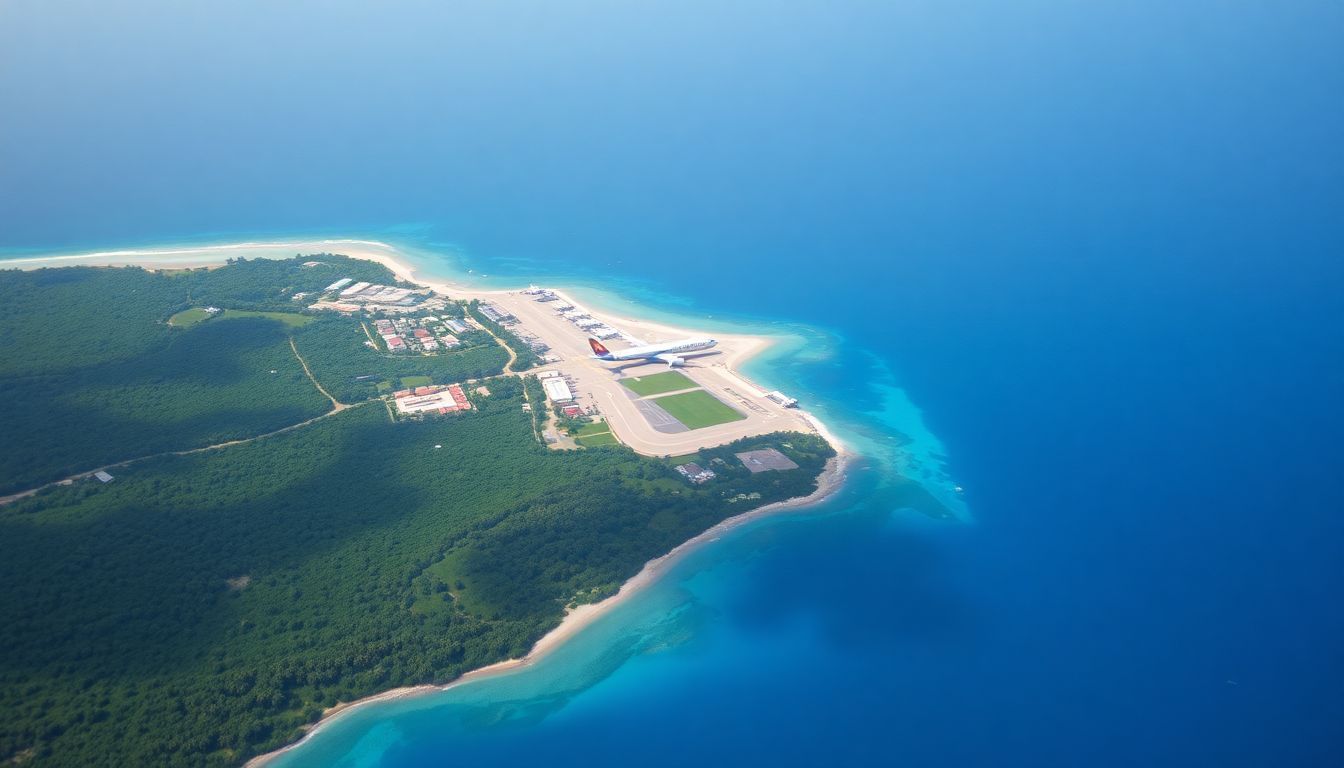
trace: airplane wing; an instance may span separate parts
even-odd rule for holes
[[[621,332],[621,334],[633,347],[644,346],[648,343],[643,340],[638,338],[627,332]]]
[[[676,367],[681,365],[684,363],[684,359],[673,354],[669,353],[655,355],[655,359],[665,362],[671,367]]]

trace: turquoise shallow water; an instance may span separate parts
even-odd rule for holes
[[[1344,218],[1344,55],[1339,4],[1231,5],[1224,2],[967,3],[689,4],[236,3],[194,6],[131,0],[112,9],[58,0],[0,6],[0,253],[358,233],[403,244],[428,265],[519,285],[552,277],[680,316],[779,329],[803,341],[751,366],[752,375],[801,397],[868,457],[846,496],[816,515],[765,521],[708,547],[547,664],[457,693],[360,712],[292,756],[311,764],[460,765],[1338,765],[1342,759],[1344,526],[1339,433],[1344,432]],[[970,522],[936,523],[900,512],[890,493],[898,470],[933,485],[964,484]]]
[[[808,535],[805,529],[844,506],[838,499],[795,519],[747,525],[692,553],[661,579],[531,667],[464,684],[441,693],[358,709],[332,723],[298,749],[284,756],[277,765],[350,765],[414,764],[466,760],[465,752],[485,757],[490,751],[557,730],[607,728],[606,713],[632,700],[642,700],[656,690],[671,694],[685,686],[683,663],[714,651],[722,652],[731,640],[716,623],[714,602],[731,597],[726,587],[763,550],[778,546],[781,538],[797,539]],[[735,675],[768,675],[771,666],[806,648],[813,629],[800,625],[772,635],[771,643],[733,662]]]
[[[750,361],[744,373],[765,386],[783,388],[796,396],[857,454],[842,492],[820,504],[750,523],[698,548],[658,580],[534,665],[429,695],[378,703],[342,715],[313,738],[279,758],[278,765],[367,765],[440,762],[443,749],[462,750],[470,743],[485,757],[502,739],[512,745],[522,731],[540,734],[589,708],[588,717],[606,717],[604,710],[649,687],[674,685],[688,660],[710,660],[758,675],[769,675],[769,667],[807,649],[813,629],[798,625],[762,644],[719,624],[720,600],[742,599],[734,587],[759,556],[778,557],[778,547],[813,541],[818,526],[833,536],[838,518],[883,532],[949,525],[925,521],[890,496],[889,485],[897,477],[916,477],[966,524],[972,519],[948,472],[942,446],[889,368],[873,353],[847,344],[837,331],[822,330],[795,322],[710,313],[637,280],[605,278],[598,284],[562,274],[548,274],[536,263],[512,263],[490,276],[463,271],[460,260],[420,246],[396,243],[399,252],[422,276],[489,288],[516,288],[531,282],[563,286],[586,305],[698,329],[762,333],[778,340],[767,352]],[[194,262],[198,253],[155,255],[154,260]],[[219,244],[203,239],[174,245],[182,249]],[[709,652],[742,657],[734,662],[703,655]],[[146,244],[121,250],[163,250]]]
[[[565,287],[577,301],[621,315],[645,318],[695,330],[744,332],[773,337],[777,341],[765,353],[747,361],[743,373],[768,389],[779,388],[800,399],[801,406],[814,413],[851,449],[867,458],[880,473],[916,479],[960,520],[970,520],[970,512],[947,463],[946,447],[931,430],[921,410],[898,384],[899,376],[879,354],[848,341],[839,328],[815,326],[787,318],[753,317],[742,312],[740,300],[718,308],[699,305],[693,295],[678,295],[646,279],[599,273],[557,271],[554,261],[517,258],[479,263],[457,252],[441,253],[422,246],[390,241],[420,275],[486,288],[516,288],[535,283]],[[767,279],[745,306],[769,306],[773,284]],[[844,294],[832,298],[836,306],[844,306]],[[776,275],[773,279],[782,282],[795,279],[788,275]]]

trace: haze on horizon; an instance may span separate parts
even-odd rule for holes
[[[328,235],[378,238],[520,283],[554,277],[604,286],[662,310],[780,326],[820,342],[768,372],[891,455],[903,451],[897,416],[916,412],[975,510],[974,526],[913,526],[872,476],[841,515],[727,543],[703,573],[663,585],[677,621],[620,628],[596,655],[666,640],[673,653],[630,656],[583,691],[586,704],[531,729],[455,731],[454,755],[550,755],[554,744],[619,720],[604,756],[670,744],[705,762],[725,754],[799,762],[845,745],[853,756],[898,754],[910,762],[986,764],[1013,750],[1047,764],[1262,764],[1338,762],[1344,637],[1341,494],[1344,367],[1344,5],[1333,2],[1027,2],[769,3],[321,2],[204,4],[17,0],[0,4],[0,253]],[[689,744],[667,722],[701,731],[742,718],[742,731]],[[446,749],[430,721],[414,745],[428,764]]]

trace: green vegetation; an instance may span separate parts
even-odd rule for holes
[[[527,405],[527,412],[530,413],[534,435],[540,442],[546,425],[547,413],[545,406],[546,399],[543,386],[535,375],[523,376],[525,398]]]
[[[594,460],[626,456],[637,462],[618,479],[596,474],[548,491],[538,499],[515,508],[510,515],[477,530],[446,552],[444,560],[428,569],[430,595],[441,585],[466,608],[496,620],[506,620],[535,611],[548,611],[562,601],[570,604],[597,601],[613,593],[649,559],[649,552],[664,552],[724,518],[763,503],[804,495],[815,489],[815,478],[834,451],[816,436],[786,433],[738,441],[707,453],[720,477],[700,488],[689,488],[668,462],[639,459],[627,450],[552,454]],[[799,463],[800,470],[753,475],[734,458],[733,452],[768,446],[781,448]]]
[[[0,420],[10,438],[0,442],[0,494],[26,489],[104,465],[161,452],[194,448],[264,433],[319,415],[331,407],[306,377],[288,342],[285,325],[264,317],[243,317],[228,323],[195,322],[197,315],[178,315],[202,292],[223,300],[231,294],[216,283],[224,282],[255,307],[265,289],[252,290],[248,277],[256,261],[222,268],[163,275],[138,269],[77,268],[23,272],[0,270]],[[166,321],[173,316],[184,318],[181,326],[169,326]],[[294,275],[293,284],[303,286],[303,275]],[[272,264],[263,270],[273,275],[277,268]]]
[[[289,312],[284,312],[228,309],[217,314],[209,312],[203,307],[194,307],[176,313],[167,320],[168,324],[175,327],[189,328],[211,318],[228,319],[236,319],[254,317],[276,320],[290,327],[300,327],[312,321],[313,316]],[[180,271],[174,274],[183,274],[187,271]]]
[[[689,389],[697,387],[696,383],[680,372],[674,371],[669,371],[641,377],[621,379],[621,384],[639,396],[647,396]]]
[[[301,327],[313,321],[314,317],[310,315],[306,315],[290,312],[273,312],[246,310],[225,309],[219,317],[224,320],[254,317],[276,320],[289,327]]]
[[[745,416],[703,390],[656,398],[654,402],[691,430],[744,419]]]
[[[830,448],[814,436],[791,434],[743,441],[735,450],[774,444],[801,464],[799,471],[754,475],[724,459],[720,479],[699,488],[688,488],[667,463],[622,450],[549,452],[534,440],[519,378],[491,379],[491,396],[456,418],[392,423],[378,406],[357,407],[289,433],[206,454],[163,457],[126,468],[107,486],[89,480],[0,507],[0,616],[0,648],[0,759],[32,749],[34,764],[231,765],[292,740],[328,706],[400,685],[447,681],[467,670],[522,653],[561,619],[565,605],[609,596],[647,561],[726,517],[755,505],[810,492]]]
[[[520,338],[510,330],[487,319],[478,309],[479,302],[473,299],[467,306],[467,311],[476,322],[491,332],[510,348],[516,357],[511,368],[514,372],[526,371],[542,363],[540,357]]]
[[[317,315],[313,322],[294,332],[296,346],[316,378],[334,397],[343,402],[354,402],[376,396],[381,381],[400,381],[407,378],[438,384],[460,382],[470,378],[481,378],[500,373],[507,360],[507,353],[486,333],[479,331],[459,336],[464,345],[451,352],[432,355],[409,353],[391,353],[370,346],[368,337],[358,320],[334,314]]]
[[[293,311],[297,305],[293,297],[298,293],[308,294],[311,299],[338,278],[348,277],[353,280],[392,285],[401,284],[389,270],[377,263],[330,254],[316,254],[283,260],[263,259],[246,260],[236,259],[228,260],[229,268],[191,270],[187,278],[191,285],[191,304],[198,306],[217,306],[228,309],[270,311]],[[319,259],[319,266],[303,267],[303,262]]]
[[[407,376],[401,377],[400,382],[401,386],[405,388],[425,386],[433,383],[431,376]]]
[[[168,324],[177,327],[188,328],[212,317],[212,314],[208,312],[203,308],[196,307],[184,310],[173,315],[167,320]]]
[[[577,437],[596,435],[610,432],[610,428],[606,421],[599,420],[586,423],[576,429],[573,434]]]
[[[393,420],[381,402],[363,402],[394,382],[449,381],[499,372],[507,353],[485,333],[464,334],[464,350],[433,356],[380,354],[354,318],[293,312],[292,294],[319,290],[339,276],[391,283],[381,267],[324,255],[320,267],[302,268],[303,258],[161,274],[135,269],[71,269],[0,273],[0,421],[0,476],[10,492],[120,460],[148,457],[115,469],[115,481],[76,480],[0,507],[0,764],[19,758],[31,765],[233,765],[292,740],[327,707],[397,686],[450,680],[470,669],[522,654],[575,604],[609,596],[647,561],[730,515],[812,490],[831,448],[815,436],[792,433],[755,438],[699,453],[720,475],[703,486],[690,486],[665,462],[616,446],[594,451],[549,451],[535,438],[548,411],[535,377],[492,377],[489,397],[473,397],[475,409],[447,419]],[[801,468],[753,475],[732,458],[733,450],[779,447]],[[224,306],[230,319],[171,326],[165,321],[196,305]],[[326,388],[353,407],[316,420],[331,407],[305,374],[296,349]],[[583,446],[615,443],[604,423],[578,427]],[[303,422],[303,426],[206,452],[171,452],[258,435]]]
[[[621,445],[616,437],[610,431],[597,434],[580,436],[575,438],[575,442],[583,447],[595,447]]]
[[[508,356],[486,333],[465,334],[461,351],[432,357],[389,359],[362,344],[368,338],[353,318],[296,313],[295,293],[316,293],[339,277],[393,284],[395,277],[379,264],[323,253],[320,266],[302,267],[311,256],[285,260],[233,260],[224,268],[154,272],[136,268],[67,268],[30,271],[0,270],[0,400],[0,421],[11,438],[0,442],[0,495],[26,489],[105,465],[162,452],[190,449],[266,433],[319,415],[331,407],[305,375],[289,344],[291,333],[318,378],[337,398],[349,403],[376,396],[378,382],[423,374],[442,384],[499,372]],[[226,308],[216,320],[204,323],[203,305]]]
[[[570,432],[574,437],[577,444],[583,447],[595,447],[621,445],[620,442],[611,431],[609,424],[605,421],[595,421],[583,424]]]

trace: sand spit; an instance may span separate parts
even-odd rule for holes
[[[445,686],[423,685],[395,689],[329,708],[298,742],[248,761],[249,768],[258,768],[300,745],[343,714],[376,703],[426,695],[530,666],[657,580],[687,554],[728,531],[767,516],[817,505],[841,489],[853,455],[815,415],[799,410],[798,414],[837,450],[837,456],[829,460],[815,491],[808,496],[772,503],[725,520],[649,562],[614,595],[598,603],[583,605],[568,611],[558,626],[541,638],[523,658],[502,661],[467,673]],[[373,240],[330,239],[240,243],[209,246],[105,251],[80,254],[54,255],[0,260],[0,268],[39,269],[45,267],[88,266],[137,266],[149,269],[175,269],[219,265],[231,258],[289,258],[298,253],[330,252],[381,263],[402,280],[444,293],[467,298],[508,295],[515,291],[489,290],[417,277],[414,267],[402,260],[393,246]],[[717,335],[719,339],[733,338],[724,367],[735,379],[751,387],[761,389],[740,373],[739,365],[770,347],[774,338],[726,333]],[[693,335],[691,330],[603,311],[598,313],[604,320],[643,334],[666,337]]]

